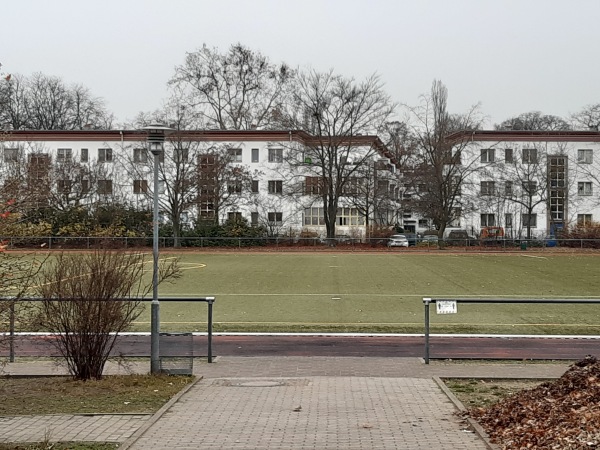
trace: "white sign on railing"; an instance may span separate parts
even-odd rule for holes
[[[437,314],[453,314],[457,313],[457,302],[455,301],[438,301],[440,300],[436,301],[436,308]]]

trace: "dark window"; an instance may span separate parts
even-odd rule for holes
[[[281,194],[282,192],[282,181],[280,180],[272,180],[268,181],[268,192],[271,194]]]
[[[138,194],[147,193],[148,191],[148,181],[146,180],[134,180],[133,188],[134,190],[134,194]]]
[[[105,162],[112,162],[113,160],[112,148],[102,148],[98,150],[98,162],[104,163]]]

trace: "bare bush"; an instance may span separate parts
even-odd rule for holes
[[[38,315],[39,325],[48,332],[58,333],[53,342],[66,361],[71,375],[77,380],[100,379],[106,362],[109,358],[119,333],[124,332],[143,311],[142,297],[152,290],[151,280],[143,275],[147,272],[145,254],[102,249],[90,253],[74,254],[62,253],[49,263],[41,275],[37,293],[43,298]],[[159,282],[176,279],[180,273],[175,259],[159,266]]]

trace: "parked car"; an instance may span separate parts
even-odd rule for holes
[[[402,234],[397,234],[389,237],[387,245],[389,246],[387,247],[407,247],[409,246],[409,242],[406,236]]]
[[[417,234],[415,233],[406,233],[404,234],[408,240],[409,246],[414,246],[418,243],[419,239]]]
[[[439,244],[439,237],[436,235],[425,235],[421,240],[422,243],[425,243],[425,245],[433,246]]]
[[[453,230],[448,233],[446,240],[448,245],[463,246],[473,246],[479,244],[479,240],[473,236],[470,236],[466,230]]]

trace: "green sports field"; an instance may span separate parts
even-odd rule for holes
[[[161,258],[179,257],[183,274],[173,285],[161,285],[159,296],[215,296],[214,321],[216,331],[266,331],[393,332],[422,333],[424,316],[423,297],[524,298],[600,298],[600,255],[544,254],[408,254],[399,252],[365,253],[162,253]],[[459,304],[458,315],[437,315],[432,307],[432,332],[470,333],[599,334],[600,305],[539,305],[523,304],[473,305]],[[167,303],[161,303],[161,329],[165,331],[204,331],[206,327],[206,303]],[[149,331],[149,307],[134,325],[137,331]]]

